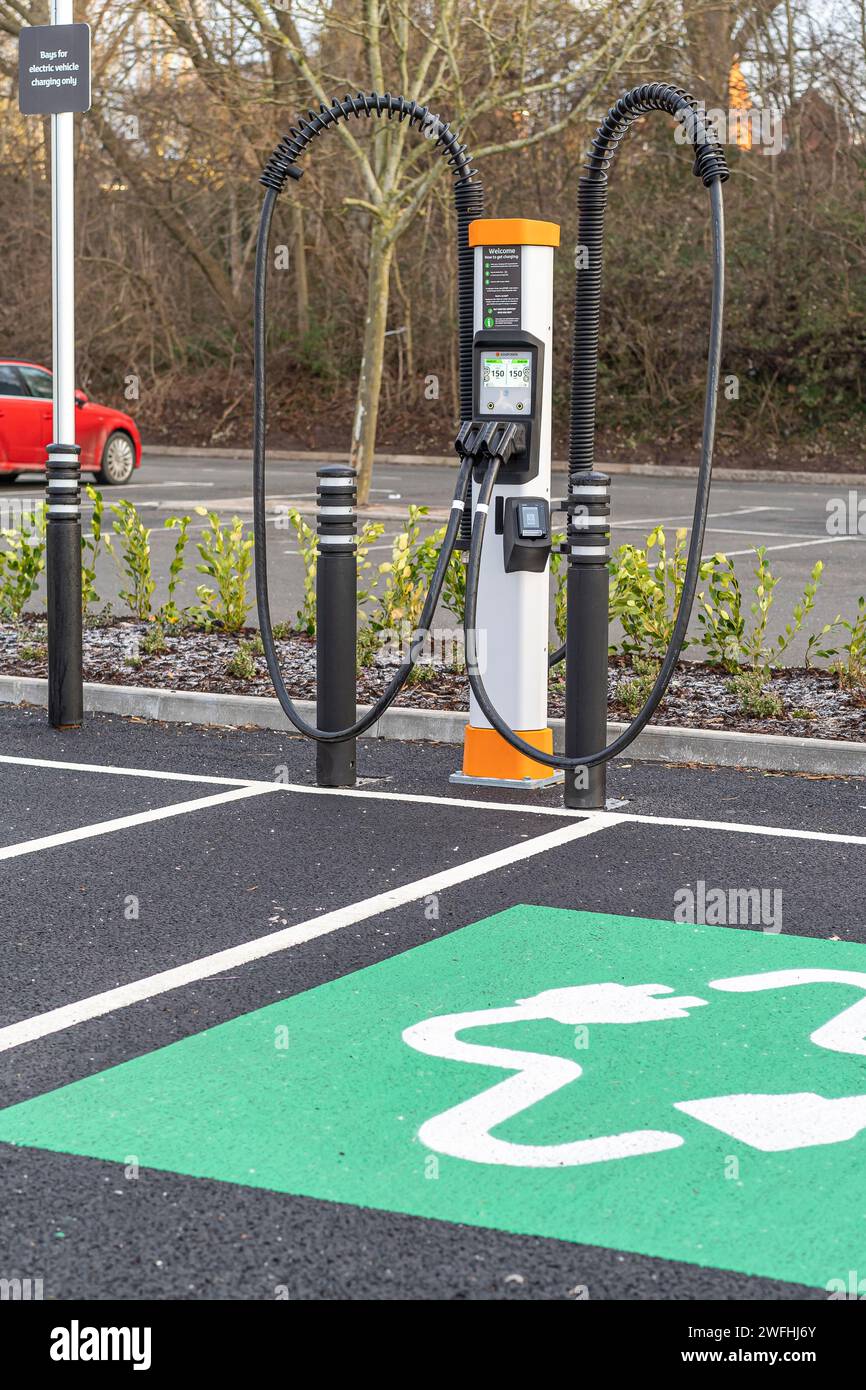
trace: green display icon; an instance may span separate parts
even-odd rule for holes
[[[863,1265],[866,1169],[866,947],[849,943],[534,907],[517,907],[363,970],[0,1112],[0,1141],[123,1162],[131,1152],[146,1167],[367,1207],[606,1247],[824,1287]]]
[[[484,320],[484,324],[485,328],[493,328],[495,325],[495,321],[493,315],[487,315]]]

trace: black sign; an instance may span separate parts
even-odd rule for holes
[[[52,25],[22,28],[19,41],[19,108],[21,113],[43,115],[87,111],[90,107],[90,26],[83,23],[66,25]]]
[[[519,328],[521,319],[521,267],[520,248],[516,246],[497,246],[483,247],[483,294],[482,301],[484,329]]]

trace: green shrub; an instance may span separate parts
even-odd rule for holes
[[[147,655],[162,655],[168,650],[164,629],[160,621],[155,621],[142,636],[140,640],[140,649]]]
[[[126,498],[119,503],[112,505],[114,540],[109,534],[104,535],[105,544],[125,578],[129,587],[120,590],[120,596],[140,621],[146,621],[152,615],[152,600],[156,585],[153,578],[150,539],[151,531],[145,527],[134,504]]]
[[[368,622],[361,625],[357,635],[356,658],[356,675],[360,675],[362,671],[371,666],[378,651],[381,634]]]
[[[431,661],[422,659],[414,665],[407,678],[406,685],[410,687],[422,685],[434,681],[437,677],[438,673]]]
[[[228,674],[235,678],[245,680],[253,680],[257,673],[254,642],[241,641],[226,668]]]
[[[857,615],[853,621],[838,619],[835,625],[848,633],[848,641],[842,645],[841,652],[834,652],[838,657],[834,669],[841,688],[858,691],[862,691],[866,685],[866,597],[861,595],[858,601]]]
[[[45,535],[46,527],[45,504],[40,502],[36,507],[33,527],[27,528],[10,529],[0,532],[6,544],[6,548],[0,552],[0,616],[18,623],[26,605],[35,591],[45,566]]]
[[[702,576],[709,586],[697,596],[697,613],[702,632],[702,645],[708,661],[734,671],[738,666],[744,646],[745,619],[743,615],[742,594],[732,559],[718,552],[707,562]]]
[[[244,534],[244,523],[240,517],[234,515],[230,525],[223,526],[217,514],[200,507],[195,509],[198,515],[207,516],[209,524],[197,546],[201,561],[196,567],[198,572],[206,575],[213,581],[215,589],[203,584],[196,587],[199,603],[190,609],[190,616],[197,627],[207,631],[218,629],[235,633],[244,626],[249,609],[248,586],[253,556],[253,538]]]
[[[431,575],[438,557],[435,536],[421,537],[421,523],[430,510],[425,506],[410,505],[406,528],[395,536],[390,559],[378,567],[379,574],[385,576],[385,585],[370,621],[375,630],[412,633],[417,628]]]
[[[447,610],[455,616],[462,626],[465,613],[466,585],[466,554],[462,551],[454,550],[451,555],[443,581],[441,600]],[[439,556],[439,551],[446,534],[446,526],[442,526],[417,546],[417,561],[419,572],[424,577],[426,590],[432,580]],[[417,510],[426,512],[427,508]]]
[[[47,656],[47,623],[36,623],[31,628],[19,623],[17,632],[18,656],[22,661],[35,661],[44,660]]]
[[[112,602],[106,602],[97,613],[87,612],[83,613],[83,624],[86,629],[101,629],[111,626],[114,619]]]
[[[558,548],[565,540],[565,532],[559,532],[552,535],[553,548],[550,559],[550,568],[554,586],[554,626],[561,645],[566,639],[567,613],[567,590],[568,556]]]
[[[686,530],[677,529],[673,551],[668,553],[665,530],[659,525],[648,536],[644,548],[628,544],[620,546],[611,561],[610,568],[612,578],[609,605],[610,619],[619,619],[624,635],[619,648],[623,654],[662,659],[671,638],[684,580],[686,564]],[[692,644],[693,639],[685,639],[684,648]]]
[[[162,622],[176,624],[180,622],[182,614],[178,608],[174,597],[186,562],[185,557],[189,536],[190,515],[179,517],[168,517],[164,523],[166,528],[178,530],[169,571],[167,599],[160,609],[159,617]]]
[[[292,508],[287,514],[288,519],[294,529],[304,569],[304,579],[302,607],[297,611],[295,630],[313,637],[316,631],[316,582],[318,558],[318,540],[315,527],[308,524],[297,509]],[[371,563],[367,558],[370,547],[384,533],[383,523],[367,521],[363,524],[359,532],[356,549],[359,580],[361,575],[371,570]],[[370,598],[372,590],[362,589],[359,584],[358,595],[359,608]]]
[[[450,558],[443,582],[442,601],[447,609],[456,617],[462,627],[465,616],[467,558],[465,552],[455,550]]]
[[[763,684],[801,629],[806,618],[812,611],[823,571],[823,561],[816,562],[804,587],[802,596],[793,606],[791,617],[773,640],[768,636],[768,622],[778,578],[772,571],[764,546],[755,549],[756,562],[754,572],[753,599],[750,605],[751,623],[747,625],[741,588],[731,558],[718,553],[702,566],[702,579],[707,579],[707,589],[698,595],[698,618],[703,630],[703,645],[710,661],[734,672],[743,666],[761,673]],[[828,649],[816,650],[817,644],[836,624],[828,624],[807,640],[807,665],[815,655],[827,657],[832,652]]]
[[[316,583],[318,543],[315,527],[308,524],[296,508],[288,511],[288,519],[295,532],[304,569],[303,599],[302,604],[296,615],[296,630],[314,637],[316,629]]]
[[[636,654],[632,658],[631,668],[634,675],[619,680],[616,687],[616,696],[624,705],[630,717],[636,716],[648,698],[659,672],[660,662],[656,660],[642,657]]]
[[[728,682],[728,688],[737,698],[740,712],[750,717],[779,719],[784,717],[784,706],[780,698],[766,688],[767,684],[765,671],[757,668],[739,669]]]
[[[88,483],[83,490],[93,504],[89,530],[82,533],[81,545],[82,557],[82,608],[84,620],[87,620],[89,608],[100,601],[95,585],[96,575],[96,564],[102,543],[102,531],[104,508],[102,493]]]

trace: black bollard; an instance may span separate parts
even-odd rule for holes
[[[345,465],[332,465],[317,470],[317,518],[318,556],[316,582],[317,625],[317,727],[326,731],[350,727],[356,722],[357,579],[357,495],[355,470]],[[336,743],[317,743],[316,767],[317,785],[329,787],[355,786],[356,776],[356,739],[349,739]]]
[[[48,715],[53,728],[77,727],[83,722],[83,643],[80,484],[79,446],[55,443],[47,447],[46,564],[48,650]]]
[[[609,611],[609,544],[610,478],[596,471],[574,470],[569,477],[567,545],[568,550],[566,664],[565,755],[576,757],[603,749],[607,742]],[[565,771],[564,805],[578,809],[603,809],[605,805],[607,763]]]

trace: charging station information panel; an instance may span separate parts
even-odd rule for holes
[[[88,112],[91,104],[91,49],[90,26],[84,23],[28,27],[21,30],[19,41],[19,110],[26,115],[53,115]]]
[[[519,245],[485,245],[482,254],[482,316],[483,326],[488,329],[519,328],[521,322],[522,300],[522,263]]]

